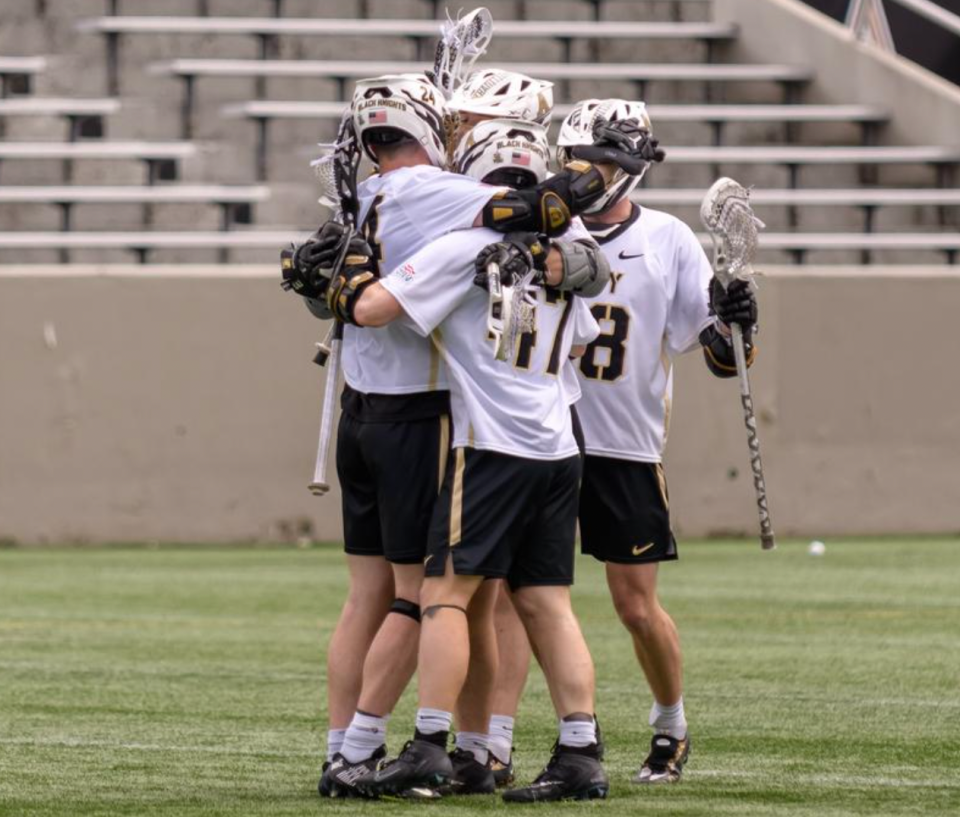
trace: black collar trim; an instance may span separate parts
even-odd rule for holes
[[[602,245],[614,240],[622,234],[640,218],[641,213],[641,209],[638,205],[634,203],[629,216],[626,220],[620,223],[612,225],[588,221],[586,217],[582,217],[584,225],[598,244]]]

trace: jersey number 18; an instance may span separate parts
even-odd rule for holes
[[[594,304],[590,309],[601,328],[601,333],[588,347],[580,363],[581,372],[585,378],[610,382],[616,381],[623,375],[625,362],[626,346],[629,331],[630,315],[624,308],[613,304]]]

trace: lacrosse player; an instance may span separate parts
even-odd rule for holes
[[[658,563],[677,559],[677,547],[670,528],[668,495],[661,461],[666,439],[672,393],[672,357],[700,347],[711,372],[720,377],[736,376],[729,326],[736,322],[742,326],[751,363],[756,351],[751,341],[757,318],[757,304],[749,284],[737,281],[726,292],[714,281],[711,267],[692,230],[672,216],[633,204],[629,197],[647,169],[645,165],[630,173],[620,168],[603,197],[582,218],[611,264],[611,279],[603,292],[589,303],[602,332],[578,362],[583,396],[579,409],[586,449],[579,513],[582,551],[605,563],[609,589],[619,617],[632,636],[635,652],[655,699],[648,719],[654,731],[649,753],[633,781],[639,783],[676,782],[691,750],[682,698],[682,666],[678,630],[659,602],[656,587]],[[588,100],[577,105],[563,123],[558,140],[558,160],[600,160],[607,146],[639,152],[645,142],[650,162],[664,158],[651,135],[651,122],[642,103],[613,100]],[[525,653],[502,653],[499,692],[492,724],[501,719],[511,727],[527,670]],[[498,607],[498,634],[505,631],[511,643],[519,637],[515,622]],[[489,740],[491,754],[511,751],[502,729]]]
[[[536,240],[509,237],[504,241],[488,230],[470,230],[441,237],[378,281],[370,264],[358,258],[330,283],[328,302],[341,321],[379,327],[396,320],[431,338],[445,361],[451,380],[454,462],[447,474],[431,525],[422,598],[424,613],[420,645],[420,705],[415,736],[398,759],[356,781],[361,791],[370,794],[430,795],[455,773],[445,748],[455,706],[467,676],[469,656],[467,609],[486,578],[506,578],[514,589],[517,607],[541,656],[560,721],[560,735],[551,764],[531,786],[505,793],[504,799],[517,802],[605,797],[608,785],[600,762],[593,714],[593,668],[570,603],[575,520],[580,464],[561,368],[571,352],[576,310],[587,311],[575,292],[599,292],[607,280],[583,245],[556,242],[562,263],[546,266],[535,260],[546,255]],[[464,170],[513,173],[519,183],[521,170],[541,177],[546,171],[545,133],[541,126],[506,120],[482,123],[460,153]],[[496,360],[487,337],[490,298],[473,280],[486,284],[488,261],[498,261],[503,285],[517,286],[534,267],[551,288],[535,287],[536,331],[524,335],[507,361]]]
[[[421,562],[427,536],[426,527],[443,469],[449,434],[445,373],[431,344],[400,324],[365,330],[345,326],[343,364],[346,383],[338,442],[337,466],[343,493],[346,549],[351,576],[350,593],[333,636],[328,661],[330,720],[328,759],[320,785],[321,795],[350,795],[356,778],[383,758],[387,717],[415,669]],[[391,269],[433,239],[449,231],[486,223],[500,230],[523,228],[545,233],[564,232],[573,212],[581,211],[604,192],[603,174],[583,161],[538,187],[517,191],[496,188],[440,170],[445,152],[443,100],[430,83],[421,75],[401,75],[358,82],[353,102],[354,124],[366,153],[382,171],[360,186],[361,219],[378,271]],[[329,222],[313,239],[298,247],[285,276],[318,316],[326,314],[319,308],[333,259],[338,256],[343,227]],[[348,250],[352,257],[364,252],[364,242],[356,238]],[[469,731],[484,733],[487,721]]]

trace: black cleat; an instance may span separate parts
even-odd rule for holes
[[[572,800],[605,799],[609,789],[608,780],[598,757],[597,744],[583,751],[555,745],[554,753],[543,772],[529,786],[505,791],[502,798],[505,802],[522,803]]]
[[[496,786],[494,774],[488,765],[479,763],[470,751],[458,748],[449,754],[453,772],[452,776],[447,784],[439,790],[442,795],[492,794],[495,790]]]
[[[322,776],[317,786],[321,797],[341,798],[360,797],[364,796],[356,789],[356,781],[365,775],[375,771],[386,756],[386,746],[380,746],[370,758],[356,763],[350,763],[341,753],[336,753],[331,761],[324,763]]]
[[[387,762],[379,768],[360,778],[357,782],[357,787],[366,797],[377,798],[383,796],[430,799],[440,797],[439,790],[447,785],[453,775],[453,767],[445,748],[429,741],[416,739],[407,742],[398,758]]]
[[[515,779],[513,759],[512,760],[512,749],[508,763],[503,763],[491,750],[489,758],[488,766],[492,771],[496,787],[503,788],[508,786],[513,783]]]
[[[654,736],[651,742],[651,751],[636,775],[632,778],[632,782],[640,784],[676,783],[681,777],[683,768],[689,756],[691,742],[688,734],[684,739],[679,740],[668,735],[661,734]]]

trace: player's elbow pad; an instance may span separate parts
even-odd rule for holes
[[[716,376],[720,378],[730,378],[737,375],[735,355],[731,342],[720,333],[715,326],[709,326],[700,333],[699,340],[702,346],[706,364],[709,370]],[[757,350],[756,345],[745,339],[745,346],[747,366],[751,366],[756,356]]]
[[[561,236],[569,227],[573,216],[581,213],[598,200],[605,190],[605,183],[602,174],[588,162],[576,161],[570,163],[558,174],[532,188],[502,191],[490,199],[483,209],[482,222],[484,226],[502,233],[515,232],[531,232],[553,237]]]
[[[563,278],[556,288],[563,291],[569,291],[584,297],[595,297],[603,291],[610,278],[610,268],[609,263],[600,248],[593,242],[581,241],[566,242],[556,241],[550,245],[560,253],[563,266]]]

